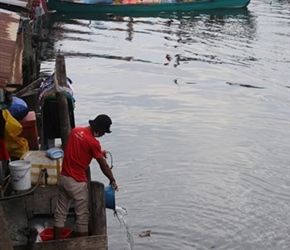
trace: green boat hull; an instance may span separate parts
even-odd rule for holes
[[[48,6],[50,10],[54,10],[58,12],[71,13],[109,13],[116,14],[120,13],[147,12],[159,12],[163,11],[165,12],[174,11],[178,12],[183,11],[196,11],[234,8],[245,8],[250,2],[250,0],[194,0],[190,2],[163,3],[139,4],[92,4],[78,3],[66,1],[56,0],[48,0]]]

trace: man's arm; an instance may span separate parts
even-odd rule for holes
[[[110,180],[110,183],[116,191],[118,188],[118,186],[113,174],[113,173],[110,168],[106,160],[104,159],[106,158],[100,157],[102,158],[98,158],[97,160],[98,164],[99,162],[100,168],[105,176]]]

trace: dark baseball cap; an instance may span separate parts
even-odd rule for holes
[[[111,123],[112,125],[112,121],[108,115],[102,114],[100,115],[99,115],[93,120],[89,120],[89,123],[93,130],[95,131],[99,130],[104,132],[107,133],[111,133],[110,128]]]

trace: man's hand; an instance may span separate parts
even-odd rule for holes
[[[102,149],[104,150],[101,151],[104,158],[107,158],[107,150]]]
[[[116,181],[114,181],[116,180],[112,181],[111,180],[110,185],[112,185],[112,186],[116,192],[117,190],[118,192],[118,186]]]

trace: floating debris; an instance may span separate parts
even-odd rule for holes
[[[243,84],[228,82],[225,83],[231,86],[239,86],[249,88],[264,89],[264,87],[260,87],[248,84]]]
[[[151,230],[145,230],[147,231],[143,231],[138,235],[141,237],[150,237],[151,233]]]

